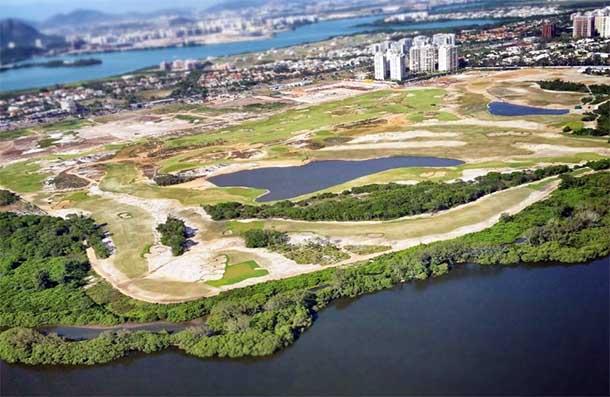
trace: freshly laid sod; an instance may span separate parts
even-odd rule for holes
[[[148,269],[147,263],[143,257],[143,248],[154,243],[153,227],[154,221],[148,213],[137,207],[123,204],[110,199],[91,198],[77,203],[76,207],[89,211],[97,223],[106,225],[107,230],[111,233],[113,242],[116,246],[116,251],[113,263],[117,269],[129,277],[138,277],[144,274]],[[129,217],[119,215],[129,213]]]
[[[220,286],[235,284],[244,280],[255,277],[260,277],[269,274],[267,270],[259,267],[257,263],[253,260],[247,261],[232,265],[226,265],[225,272],[222,278],[218,280],[208,281],[207,284],[216,287],[222,287]]]
[[[0,168],[0,185],[19,193],[30,193],[40,191],[42,188],[43,181],[46,179],[47,175],[39,172],[40,166],[33,162],[29,162],[25,161],[11,164]]]
[[[233,220],[227,222],[226,226],[227,230],[231,231],[235,235],[240,235],[244,233],[249,230],[256,229],[263,229],[264,225],[263,221],[242,222]]]

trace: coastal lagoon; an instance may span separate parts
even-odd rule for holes
[[[510,267],[464,265],[440,278],[405,284],[392,289],[354,299],[340,300],[321,311],[313,326],[303,334],[293,346],[273,356],[259,359],[233,360],[226,359],[204,360],[182,354],[176,350],[150,355],[138,354],[106,365],[90,367],[33,367],[0,363],[0,395],[223,395],[425,395],[608,395],[610,299],[610,258],[603,258],[588,264]]]
[[[286,199],[314,192],[363,176],[391,169],[411,167],[448,167],[463,164],[460,160],[430,157],[398,156],[355,161],[339,160],[314,161],[302,166],[278,167],[271,167],[248,170],[225,174],[209,178],[210,182],[222,187],[241,186],[268,190],[268,193],[258,198],[260,202]]]
[[[53,68],[35,67],[11,70],[0,73],[0,91],[19,90],[108,77],[122,74],[159,64],[162,61],[171,61],[177,59],[197,59],[260,51],[319,41],[335,36],[352,34],[360,32],[377,30],[383,28],[367,25],[380,18],[379,16],[324,21],[302,26],[293,30],[277,33],[273,37],[258,40],[212,44],[201,46],[179,47],[104,53],[85,54],[77,56],[68,55],[41,59],[27,60],[22,62],[57,60],[71,60],[93,58],[100,59],[103,64],[72,68]],[[468,20],[432,22],[409,25],[392,26],[392,28],[405,30],[428,29],[490,24],[497,21],[492,19],[472,19]]]

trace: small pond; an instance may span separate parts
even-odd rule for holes
[[[208,180],[218,186],[225,187],[237,186],[264,189],[270,191],[256,200],[261,202],[286,199],[314,192],[363,176],[391,169],[410,167],[447,167],[463,164],[460,160],[430,157],[398,156],[355,161],[343,160],[335,160],[315,161],[301,166],[279,167],[271,167],[248,170],[212,177]]]
[[[501,102],[495,101],[488,104],[488,109],[491,114],[499,116],[516,116],[539,115],[562,115],[568,113],[570,109],[554,109],[534,107],[519,105],[506,102]]]
[[[37,330],[45,334],[53,333],[68,339],[77,340],[92,339],[104,332],[114,332],[123,330],[136,331],[142,331],[157,332],[166,331],[170,333],[178,332],[191,327],[202,326],[205,322],[205,318],[199,318],[194,320],[176,323],[163,321],[159,321],[147,323],[127,323],[114,326],[46,326],[37,328]]]

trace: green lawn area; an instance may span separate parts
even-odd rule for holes
[[[26,161],[11,164],[0,168],[0,185],[19,193],[30,193],[40,191],[47,175],[39,172],[40,167],[37,163]]]
[[[94,197],[78,202],[74,206],[91,212],[92,217],[97,223],[106,225],[107,230],[111,233],[113,242],[117,248],[114,261],[115,267],[126,275],[133,278],[140,276],[148,270],[148,266],[142,254],[146,246],[151,246],[154,242],[153,228],[154,220],[147,212],[137,207],[123,204],[110,199]],[[130,217],[122,217],[118,215],[128,213]]]
[[[408,219],[370,223],[358,222],[322,222],[288,221],[271,219],[265,220],[265,227],[284,232],[310,232],[333,238],[360,236],[364,237],[379,236],[389,240],[400,240],[450,232],[462,227],[466,227],[485,221],[491,217],[505,212],[510,208],[529,197],[535,190],[528,187],[518,187],[486,196],[470,204],[439,214]]]
[[[244,233],[249,230],[256,229],[263,229],[264,223],[263,221],[242,222],[233,220],[227,222],[226,226],[227,230],[231,231],[235,235],[240,235]]]
[[[42,127],[42,130],[46,132],[55,131],[66,131],[78,129],[87,126],[93,125],[92,121],[81,119],[70,119],[48,124]]]
[[[226,265],[225,272],[222,278],[218,280],[208,281],[207,284],[216,287],[221,287],[221,286],[234,284],[250,278],[264,276],[268,274],[267,270],[259,267],[257,263],[253,260],[247,261],[232,265]]]
[[[234,201],[246,203],[253,203],[256,198],[264,193],[264,190],[239,187],[216,188],[202,189],[191,189],[172,187],[163,187],[144,183],[138,173],[134,164],[130,162],[120,163],[108,164],[107,169],[107,173],[100,185],[101,189],[107,191],[121,193],[125,193],[144,198],[157,198],[176,199],[182,204],[187,206]]]
[[[295,133],[324,128],[331,129],[340,124],[355,122],[377,117],[387,114],[403,114],[407,115],[433,111],[440,105],[444,92],[441,88],[409,91],[396,91],[386,90],[369,93],[341,100],[308,107],[303,109],[292,109],[269,117],[265,119],[248,122],[211,133],[198,134],[167,140],[168,147],[179,147],[193,145],[200,145],[221,140],[226,144],[239,143],[267,143],[286,139]]]
[[[6,131],[0,132],[0,141],[6,141],[15,139],[20,137],[29,135],[33,133],[33,130],[28,128],[24,128],[26,129],[21,129],[9,131]]]

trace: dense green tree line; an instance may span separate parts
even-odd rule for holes
[[[274,204],[257,206],[232,202],[204,206],[205,210],[216,220],[258,218],[271,218],[275,217],[314,221],[328,220],[344,221],[386,220],[447,209],[476,200],[491,193],[569,171],[569,167],[562,165],[546,167],[532,171],[521,171],[505,174],[494,172],[481,176],[470,182],[459,181],[454,183],[421,182],[415,185],[387,184],[374,184],[353,188],[340,193],[324,193],[298,202],[282,201]]]
[[[181,255],[185,252],[187,239],[187,230],[184,221],[170,216],[168,216],[166,222],[157,226],[157,230],[161,235],[161,243],[171,248],[173,256],[177,256]]]
[[[180,175],[168,174],[157,174],[153,179],[157,185],[162,186],[169,186],[187,182],[194,179],[194,177],[189,177]]]
[[[220,296],[174,305],[155,305],[132,301],[125,297],[104,302],[102,296],[96,296],[96,301],[104,303],[109,310],[123,310],[127,317],[156,319],[185,320],[207,313],[206,326],[192,328],[170,335],[166,333],[134,332],[105,333],[89,341],[67,341],[52,335],[46,336],[32,330],[13,328],[0,334],[0,358],[6,361],[33,364],[90,364],[106,362],[134,351],[152,352],[173,346],[200,357],[233,357],[267,355],[293,343],[304,330],[312,324],[315,314],[331,301],[340,297],[355,296],[391,287],[399,282],[439,276],[462,263],[498,264],[535,263],[553,261],[569,263],[582,262],[610,254],[610,172],[599,172],[577,178],[563,174],[561,187],[546,200],[533,205],[513,216],[503,216],[501,221],[489,229],[452,240],[417,246],[400,252],[386,254],[364,264],[344,268],[332,269],[231,291]],[[609,160],[594,163],[599,169],[609,168]]]
[[[174,98],[187,98],[198,95],[205,98],[207,95],[207,88],[199,83],[199,79],[203,76],[201,71],[191,71],[186,77],[176,84],[170,96]]]
[[[566,132],[571,132],[575,135],[584,136],[605,136],[610,135],[610,102],[607,101],[610,99],[610,85],[606,84],[596,84],[588,86],[582,83],[569,82],[558,79],[547,81],[538,81],[539,86],[544,89],[558,91],[590,92],[594,96],[584,98],[583,103],[597,104],[602,103],[597,109],[590,113],[586,113],[582,120],[585,121],[592,121],[597,120],[595,128],[583,128],[573,131],[568,126],[563,130]]]
[[[596,128],[582,128],[573,132],[574,135],[585,136],[605,136],[610,135],[610,100],[598,106],[600,107],[596,109],[589,113],[586,113],[582,120],[585,121],[596,121]]]
[[[589,92],[587,85],[583,84],[584,83],[579,83],[564,81],[560,79],[554,79],[556,80],[540,81],[536,82],[542,89],[556,91],[562,91],[585,92]]]
[[[9,205],[14,203],[18,200],[18,196],[11,192],[7,190],[0,189],[0,206],[4,206]]]
[[[103,231],[90,218],[76,217],[65,219],[46,216],[28,215],[21,216],[11,213],[0,213],[0,325],[36,325],[56,322],[60,319],[66,322],[80,323],[97,322],[104,323],[117,321],[117,317],[102,309],[83,292],[84,279],[90,270],[89,262],[85,254],[85,241],[98,250],[98,255],[103,256],[108,253],[106,246],[102,243]]]
[[[287,242],[288,238],[286,234],[281,232],[269,230],[256,229],[252,229],[247,231],[243,234],[245,242],[246,247],[251,248],[260,248],[283,244]]]
[[[598,84],[596,85],[590,85],[589,88],[592,94],[598,96],[610,96],[610,84]]]

